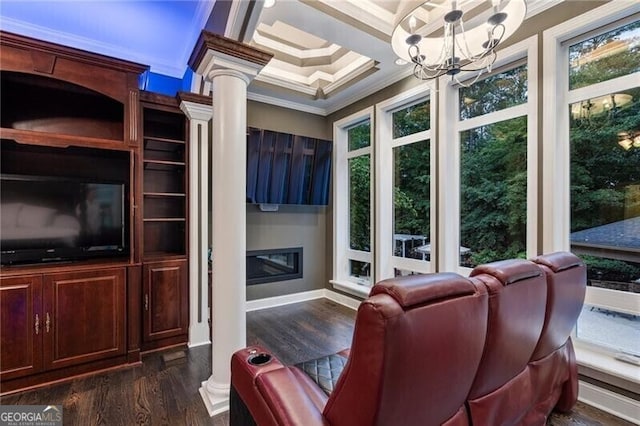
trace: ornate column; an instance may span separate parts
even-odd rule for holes
[[[212,301],[212,375],[202,386],[200,391],[210,416],[228,409],[230,382],[230,360],[232,353],[246,345],[246,155],[246,131],[247,85],[273,56],[243,44],[203,31],[188,63],[195,72],[211,82],[213,111],[212,132],[212,235],[213,258],[212,271],[213,288]]]
[[[209,214],[208,210],[209,178],[209,121],[212,117],[212,111],[207,99],[207,104],[196,102],[196,99],[188,100],[194,95],[182,94],[180,107],[189,119],[189,201],[189,292],[190,298],[189,347],[210,343],[211,339],[209,326],[208,291],[208,246]]]

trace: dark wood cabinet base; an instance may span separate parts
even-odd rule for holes
[[[17,392],[61,383],[75,379],[79,377],[103,373],[102,372],[134,367],[142,364],[138,353],[138,360],[133,362],[128,362],[126,356],[120,356],[79,365],[44,372],[11,380],[3,381],[0,387],[0,395],[5,395]]]
[[[182,336],[177,336],[165,339],[158,341],[151,342],[144,344],[141,353],[143,356],[149,353],[158,351],[163,350],[182,347],[186,349],[187,347],[188,335],[184,335]]]

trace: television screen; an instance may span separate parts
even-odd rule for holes
[[[125,189],[124,183],[102,182],[93,182],[69,178],[2,174],[0,181],[0,255],[2,264],[23,263],[66,260],[105,256],[128,255],[128,240]]]

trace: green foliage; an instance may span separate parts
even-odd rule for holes
[[[588,276],[593,279],[614,281],[625,282],[629,282],[634,280],[640,278],[640,264],[605,258],[588,255],[581,255],[581,257],[587,267]]]
[[[370,144],[370,121],[369,120],[348,129],[348,145],[350,151],[369,146]]]
[[[624,92],[632,96],[632,102],[618,109],[603,112],[591,117],[572,120],[570,133],[571,149],[571,226],[572,232],[622,220],[628,217],[629,211],[634,211],[634,207],[627,202],[627,187],[640,184],[640,149],[624,150],[618,143],[618,133],[640,129],[640,88]]]
[[[430,129],[430,102],[429,100],[407,107],[395,112],[392,114],[393,132],[393,137],[397,138]]]
[[[591,38],[569,47],[569,58],[572,65],[569,71],[569,89],[576,89],[640,71],[640,49],[637,44],[631,43],[629,50],[623,43],[633,38],[633,33],[640,28],[640,20]],[[584,61],[589,55],[597,49],[604,48],[614,52],[617,50],[616,43],[623,49],[617,53],[602,57],[596,60]],[[581,59],[586,63],[581,63]]]
[[[490,76],[468,87],[464,87],[460,89],[460,117],[463,119],[470,118],[507,108],[513,106],[525,103],[527,100],[527,66],[523,65],[516,68]]]
[[[364,155],[349,159],[350,177],[350,247],[355,250],[370,251],[370,156]]]
[[[394,183],[394,232],[397,233],[429,236],[430,228],[430,160],[429,141],[422,141],[394,148],[394,172],[395,176]]]
[[[526,251],[526,212],[527,164],[526,160],[527,140],[527,121],[525,116],[512,119],[462,133],[461,163],[461,245],[471,248],[471,257],[467,263],[469,266],[512,257],[523,257]]]

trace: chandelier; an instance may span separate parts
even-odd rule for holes
[[[453,0],[403,1],[392,36],[392,48],[398,57],[414,65],[413,73],[416,78],[423,80],[434,79],[444,75],[449,75],[457,80],[456,75],[464,71],[478,72],[476,79],[483,73],[489,72],[496,59],[496,47],[515,32],[523,21],[526,11],[525,0]]]

